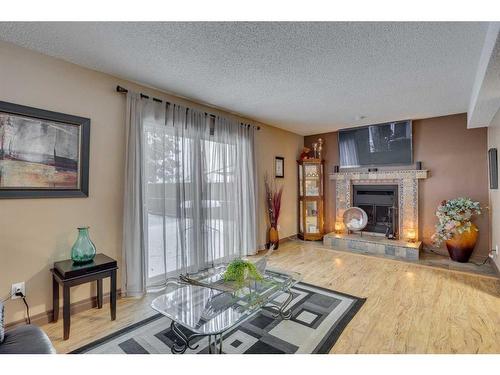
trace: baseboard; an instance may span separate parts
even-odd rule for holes
[[[290,241],[297,238],[297,234],[293,234],[295,235],[291,235],[287,237],[283,238],[279,240],[279,244],[282,244]]]
[[[72,315],[97,307],[97,296],[95,296],[70,304],[70,310]],[[44,312],[31,316],[31,324],[39,326],[49,323],[53,320],[53,310],[49,310]],[[26,319],[19,320],[6,324],[6,329],[14,328],[26,324]],[[103,304],[109,303],[110,299],[110,293],[103,293]],[[117,291],[117,299],[121,299],[121,291],[119,288]],[[59,316],[61,321],[62,319],[63,309],[61,306]],[[104,305],[103,308],[107,308]]]
[[[279,243],[280,244],[282,244],[288,242],[297,238],[297,234],[295,234],[282,238],[280,238]],[[262,251],[266,249],[266,244],[262,244],[258,245],[258,249],[259,248],[258,252]]]

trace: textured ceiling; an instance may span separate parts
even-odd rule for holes
[[[301,134],[313,134],[350,126],[409,118],[423,118],[467,111],[474,79],[487,27],[485,23],[207,23],[0,23],[0,39],[103,72],[149,85]]]

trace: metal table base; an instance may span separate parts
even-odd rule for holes
[[[171,348],[171,352],[174,354],[181,354],[185,353],[187,349],[196,350],[200,345],[193,346],[190,342],[197,337],[208,337],[208,348],[209,354],[223,354],[223,336],[226,331],[212,334],[193,334],[187,337],[176,322],[172,321],[170,327],[172,331],[179,340],[174,340],[174,343]],[[264,308],[273,311],[273,318],[280,318],[284,320],[289,320],[292,315],[292,308],[287,309],[287,308],[293,299],[293,294],[290,290],[283,292],[288,295],[285,301],[279,305],[269,305]]]

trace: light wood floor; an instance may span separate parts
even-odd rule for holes
[[[271,266],[302,272],[305,282],[366,298],[368,300],[346,328],[330,353],[500,353],[500,280],[372,257],[327,249],[318,244],[292,241],[282,245],[271,257]],[[141,299],[122,299],[118,300],[117,321],[109,321],[109,309],[107,304],[101,310],[89,310],[72,316],[71,337],[66,341],[62,341],[62,321],[48,324],[42,327],[50,337],[59,353],[65,353],[154,314],[148,304],[154,296],[148,296]]]

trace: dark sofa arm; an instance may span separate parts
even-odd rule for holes
[[[25,325],[5,332],[4,342],[0,344],[0,354],[55,354],[56,352],[49,338],[39,327],[32,325]]]

